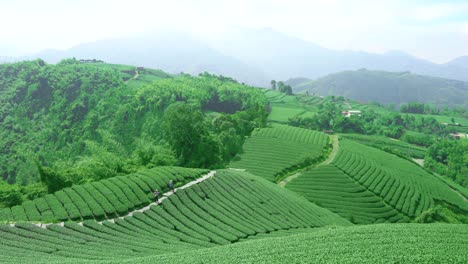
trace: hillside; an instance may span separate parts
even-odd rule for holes
[[[52,223],[64,221],[100,220],[109,219],[124,215],[135,209],[138,209],[148,205],[154,200],[154,190],[158,190],[162,193],[168,191],[167,183],[172,179],[176,186],[182,185],[194,180],[209,172],[207,170],[172,167],[162,167],[146,170],[142,170],[137,173],[124,176],[120,176],[86,184],[66,188],[40,198],[25,202],[21,205],[0,209],[0,222],[6,223],[13,222],[31,222]]]
[[[325,209],[321,208],[294,194],[260,178],[249,174],[232,170],[215,171],[211,178],[185,189],[179,189],[158,205],[153,205],[141,212],[137,211],[131,215],[102,222],[91,220],[77,223],[72,221],[44,227],[40,227],[26,223],[17,222],[12,226],[0,225],[0,254],[7,263],[16,263],[22,261],[47,261],[51,263],[68,261],[77,261],[77,259],[119,261],[140,256],[151,256],[230,244],[260,234],[274,234],[281,231],[318,227],[329,225],[350,225],[347,221]],[[120,193],[112,189],[113,194],[121,201],[130,192]],[[166,173],[153,178],[156,182],[160,177],[171,177]],[[91,204],[88,198],[85,203]]]
[[[372,226],[365,226],[330,229],[326,228],[292,236],[276,238],[271,238],[221,247],[199,250],[189,258],[181,254],[167,255],[156,257],[141,258],[132,260],[144,263],[151,263],[156,260],[171,263],[191,263],[199,261],[205,263],[219,263],[220,258],[225,263],[274,263],[295,262],[302,263],[305,259],[309,263],[387,263],[391,261],[402,263],[431,263],[435,262],[448,263],[466,263],[468,256],[462,244],[467,234],[462,225],[440,225],[426,226],[404,225],[374,225]],[[445,237],[441,241],[440,236]]]
[[[193,167],[208,167],[221,166],[235,156],[244,139],[253,129],[264,125],[266,117],[266,99],[260,90],[242,85],[231,79],[208,74],[195,77],[184,75],[173,76],[160,71],[129,66],[66,60],[52,66],[41,60],[16,63],[0,65],[0,168],[3,180],[24,185],[38,182],[47,175],[66,184],[81,183],[162,165],[179,165]],[[185,138],[196,132],[189,145],[185,143]],[[39,171],[37,164],[48,168]]]
[[[268,121],[272,122],[277,123],[287,124],[290,118],[299,117],[303,118],[312,116],[316,114],[326,101],[324,99],[317,96],[311,96],[289,95],[276,91],[269,90],[265,90],[265,95],[268,100],[270,108],[270,112],[268,117]]]
[[[302,262],[306,259],[308,263],[388,263],[389,261],[401,263],[466,263],[468,256],[463,243],[465,238],[468,234],[465,227],[461,225],[448,225],[444,224],[430,225],[402,224],[380,224],[376,225],[358,226],[342,228],[323,228],[289,236],[260,239],[225,246],[213,247],[189,252],[169,253],[162,255],[105,261],[91,260],[81,261],[77,259],[71,260],[61,257],[48,258],[45,253],[33,261],[37,263],[139,263],[219,263],[221,259],[223,263],[267,263]],[[25,256],[21,258],[2,258],[10,260],[6,263],[16,264],[31,260],[31,256]],[[1,254],[9,256],[4,250]]]
[[[288,95],[279,91],[259,89],[241,84],[231,78],[204,73],[197,76],[169,74],[160,70],[88,60],[67,59],[53,66],[41,60],[0,65],[0,168],[4,181],[0,182],[0,256],[3,263],[220,263],[277,263],[294,262],[339,263],[436,262],[465,263],[468,256],[463,244],[468,220],[467,189],[457,183],[466,184],[464,152],[467,146],[465,139],[453,140],[450,135],[453,125],[462,128],[466,125],[463,109],[441,109],[430,115],[400,113],[377,104],[362,104],[340,96]],[[361,115],[346,117],[341,111],[352,108],[362,110]],[[171,179],[175,185],[174,191],[168,186]]]
[[[309,200],[319,205],[339,214],[355,223],[364,224],[386,222],[407,222],[418,217],[424,212],[438,205],[454,207],[464,215],[468,215],[468,205],[462,195],[454,191],[447,185],[415,164],[391,154],[358,143],[348,139],[341,139],[338,155],[329,165],[319,166],[303,173],[285,186],[289,189],[301,193]]]
[[[281,125],[276,125],[270,128],[263,128],[252,133],[251,137],[247,139],[243,147],[242,153],[229,164],[229,168],[241,169],[262,177],[270,181],[277,181],[297,170],[311,165],[321,160],[328,150],[328,139],[326,135],[322,133],[299,128]]]
[[[468,96],[468,83],[452,80],[412,74],[408,72],[387,72],[364,70],[347,71],[329,75],[313,81],[309,81],[293,85],[294,92],[302,92],[309,91],[309,93],[326,96],[330,95],[341,96],[359,101],[364,103],[377,102],[384,104],[394,104],[398,105],[410,102],[431,103],[440,106],[459,106],[468,107],[466,103]],[[291,83],[296,83],[293,79]]]

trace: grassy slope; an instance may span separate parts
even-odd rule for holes
[[[3,263],[28,263],[42,261],[50,263],[63,263],[66,258],[75,262],[79,259],[94,260],[108,260],[114,262],[133,257],[159,255],[234,243],[251,236],[301,228],[321,227],[331,225],[351,225],[348,221],[329,211],[313,204],[301,197],[261,178],[242,172],[230,170],[222,170],[210,179],[184,190],[180,190],[157,206],[153,206],[150,210],[112,222],[106,221],[101,224],[87,220],[82,227],[73,222],[67,222],[64,227],[54,225],[44,229],[27,224],[19,224],[15,227],[0,225],[0,257]]]
[[[199,250],[192,252],[164,255],[118,261],[114,263],[237,263],[389,263],[466,263],[468,259],[465,242],[468,233],[468,229],[462,225],[452,225],[436,224],[428,225],[406,224],[382,224],[378,225],[357,226],[342,228],[324,228],[297,235],[277,238],[270,238],[246,242],[225,246]],[[112,263],[110,262],[95,262],[99,263]]]

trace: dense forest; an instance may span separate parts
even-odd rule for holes
[[[241,148],[244,140],[254,128],[265,126],[267,102],[261,90],[242,85],[229,78],[204,73],[197,77],[184,74],[173,76],[161,72],[140,70],[138,81],[132,79],[134,68],[129,69],[118,65],[82,63],[74,59],[66,59],[55,65],[50,65],[41,60],[0,65],[0,169],[3,179],[0,189],[0,206],[10,206],[23,200],[40,196],[47,192],[52,192],[74,184],[84,183],[162,165],[173,165],[206,168],[223,167]]]

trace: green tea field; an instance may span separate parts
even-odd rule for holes
[[[329,141],[328,136],[322,133],[305,129],[292,127],[283,125],[275,125],[270,128],[263,128],[255,132],[245,143],[243,147],[243,151],[238,158],[229,164],[230,168],[242,169],[271,181],[277,181],[293,171],[310,165],[319,161],[327,154]]]
[[[304,173],[290,182],[286,187],[302,194],[311,201],[332,211],[337,213],[355,223],[363,224],[385,222],[408,222],[438,203],[448,204],[464,211],[468,211],[468,204],[463,197],[435,176],[430,174],[415,164],[383,151],[363,145],[348,139],[342,139],[340,143],[340,149],[337,156],[330,165],[316,167]]]
[[[178,190],[159,205],[155,205],[142,212],[136,211],[131,216],[111,219],[100,222],[93,220],[86,220],[82,222],[69,221],[45,226],[38,226],[25,221],[20,221],[0,226],[0,253],[3,263],[11,263],[28,262],[41,260],[59,263],[67,259],[112,260],[179,252],[234,243],[259,234],[275,234],[275,232],[318,227],[329,225],[350,225],[350,223],[337,215],[267,181],[249,174],[232,170],[223,170],[215,173],[211,178],[185,189]],[[125,194],[116,191],[114,195],[119,199],[125,199]],[[173,177],[169,172],[161,175]]]

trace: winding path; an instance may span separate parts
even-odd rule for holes
[[[125,80],[125,84],[126,84],[131,80],[137,79],[139,76],[138,68],[136,66],[135,71],[135,75],[131,78],[126,81]]]
[[[326,165],[330,164],[335,158],[337,154],[339,149],[339,145],[338,136],[336,135],[331,135],[330,137],[332,141],[332,149],[330,153],[327,158],[323,162],[313,165],[314,167]],[[298,177],[302,174],[302,171],[296,173],[285,178],[285,179],[278,183],[280,187],[285,187],[287,183],[294,179]]]
[[[130,217],[134,214],[138,212],[142,213],[148,210],[153,206],[156,206],[169,197],[174,194],[177,193],[178,190],[182,190],[190,187],[196,184],[198,184],[206,180],[215,176],[216,172],[215,170],[211,171],[207,174],[180,187],[176,188],[175,187],[175,192],[170,191],[163,194],[161,198],[159,198],[157,202],[150,203],[149,205],[140,209],[135,210],[131,212],[126,215],[122,216],[112,219],[108,219],[101,221],[97,223],[101,224],[106,221],[108,221],[114,223],[116,219],[123,219],[126,217]],[[65,222],[61,222],[57,223],[31,223],[39,227],[43,228],[47,228],[47,226],[52,225],[58,225],[63,227]],[[13,227],[15,226],[15,223],[11,223],[10,226]],[[83,222],[78,222],[79,225],[83,226]]]

